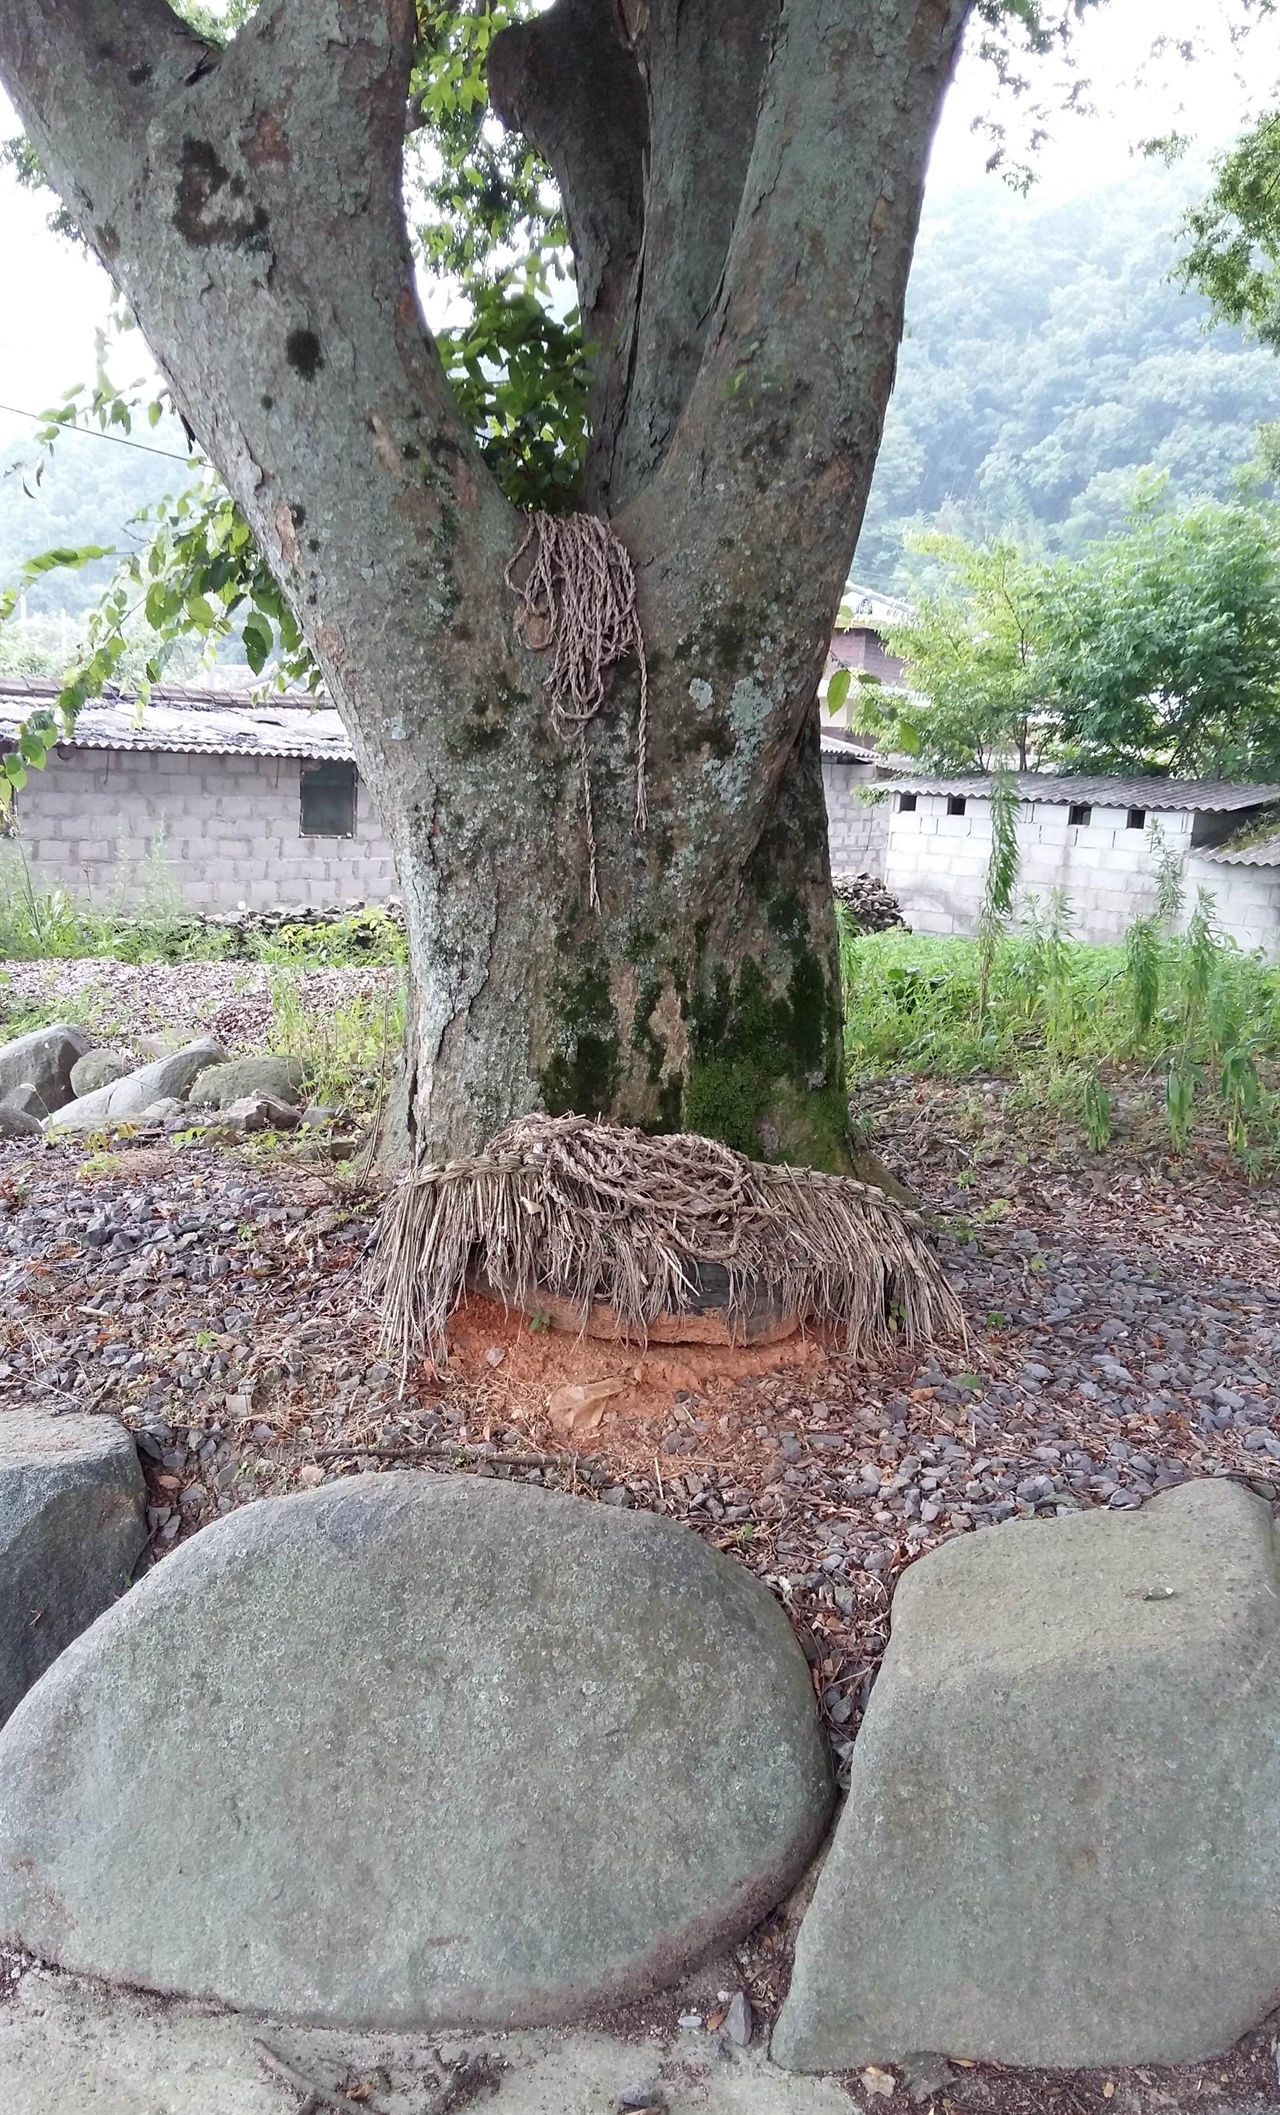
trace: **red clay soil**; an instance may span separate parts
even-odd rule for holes
[[[641,1347],[536,1324],[527,1314],[473,1293],[449,1323],[447,1367],[437,1380],[435,1393],[457,1392],[481,1404],[494,1423],[518,1426],[540,1444],[556,1446],[592,1435],[592,1453],[604,1452],[619,1462],[650,1458],[683,1400],[697,1396],[713,1407],[743,1382],[767,1375],[811,1373],[826,1362],[828,1348],[816,1333],[800,1331],[776,1344],[737,1347],[694,1343]],[[620,1384],[619,1393],[602,1402],[560,1406],[555,1400],[561,1390],[610,1381]]]

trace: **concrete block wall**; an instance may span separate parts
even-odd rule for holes
[[[1187,912],[1194,908],[1196,890],[1202,886],[1213,899],[1216,924],[1221,932],[1246,951],[1261,949],[1271,960],[1280,959],[1280,872],[1273,868],[1215,864],[1193,854],[1187,862],[1185,873],[1188,891]]]
[[[871,804],[858,798],[858,788],[873,782],[873,766],[824,754],[821,764],[827,808],[831,868],[837,875],[866,873],[884,879],[892,795]]]
[[[52,755],[44,772],[31,772],[16,804],[18,835],[29,864],[38,879],[104,906],[136,904],[158,878],[195,911],[265,908],[281,903],[332,904],[354,897],[377,901],[397,892],[391,850],[367,787],[357,788],[356,833],[351,839],[302,835],[299,758],[62,748]]]
[[[1024,917],[1029,896],[1044,902],[1052,889],[1061,889],[1069,901],[1074,937],[1096,944],[1119,942],[1134,919],[1155,909],[1154,850],[1148,826],[1157,821],[1166,847],[1180,860],[1187,896],[1183,924],[1202,885],[1213,895],[1219,927],[1242,946],[1280,957],[1280,872],[1216,864],[1194,851],[1197,817],[1189,812],[1168,811],[1131,827],[1128,809],[1093,807],[1088,823],[1070,824],[1066,803],[1023,804],[1019,824],[1021,857],[1019,895]],[[947,814],[947,795],[920,793],[914,810],[903,810],[898,796],[891,797],[883,879],[901,902],[908,927],[922,933],[972,936],[977,928],[990,850],[990,802],[968,795],[963,816]]]

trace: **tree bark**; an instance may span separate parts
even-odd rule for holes
[[[715,10],[624,0],[622,44],[606,45],[596,0],[563,0],[508,49],[507,107],[553,147],[551,106],[566,95],[602,125],[600,84],[643,59],[648,113],[617,86],[617,137],[590,155],[560,109],[559,158],[578,156],[571,219],[608,328],[598,400],[606,438],[595,490],[629,494],[614,523],[635,559],[649,670],[648,831],[633,829],[638,673],[624,666],[587,742],[602,905],[591,910],[579,759],[552,732],[541,687],[546,667],[517,640],[505,570],[524,529],[463,428],[417,302],[398,186],[414,23],[412,0],[273,0],[221,52],[201,42],[161,0],[0,0],[0,71],[55,185],[128,299],[184,414],[251,523],[322,667],[394,845],[410,933],[409,1108],[414,1151],[433,1158],[469,1153],[511,1117],[540,1106],[707,1132],[764,1155],[846,1165],[838,970],[818,751],[816,686],[865,501],[893,370],[928,143],[970,0],[747,0],[717,38]],[[535,57],[560,18],[593,39],[549,90]],[[696,80],[724,97],[698,135]],[[638,141],[647,121],[645,212],[637,223]]]

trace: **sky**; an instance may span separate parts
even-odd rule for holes
[[[1011,157],[1017,159],[1033,123],[1032,107],[1045,100],[1059,101],[1075,79],[1085,114],[1054,113],[1032,159],[1037,197],[1060,200],[1134,173],[1136,141],[1173,132],[1189,133],[1201,149],[1221,149],[1262,108],[1280,98],[1280,16],[1258,23],[1240,50],[1233,47],[1228,24],[1241,16],[1237,0],[1110,0],[1085,17],[1074,36],[1075,74],[1057,58],[1027,62],[1034,88],[1020,100],[996,90],[992,67],[972,48],[963,56],[943,114],[930,165],[928,196],[937,200],[973,184],[1002,181],[984,170],[993,142],[973,129],[975,119],[994,115],[1008,124]],[[102,268],[46,228],[47,197],[20,191],[7,168],[0,171],[0,406],[37,413],[94,372],[94,338],[110,312],[111,288]],[[151,371],[145,348],[136,336],[112,361],[113,378],[122,384]],[[31,428],[0,407],[0,439],[10,460],[13,438]],[[0,96],[0,137],[18,129],[8,106]],[[1196,61],[1189,65],[1176,48],[1188,39],[1198,48]],[[1165,55],[1152,57],[1153,40],[1164,37]]]

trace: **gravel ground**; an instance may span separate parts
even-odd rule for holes
[[[253,1498],[389,1462],[520,1477],[678,1516],[759,1572],[792,1613],[842,1772],[884,1648],[891,1588],[902,1567],[944,1539],[1016,1516],[1096,1506],[1127,1510],[1192,1475],[1239,1475],[1275,1504],[1280,1494],[1280,1225],[1275,1201],[1207,1150],[1180,1167],[1141,1140],[1094,1159],[1069,1143],[1029,1143],[992,1094],[898,1084],[875,1109],[876,1147],[942,1218],[940,1240],[969,1317],[969,1344],[898,1359],[872,1374],[837,1354],[672,1396],[647,1417],[607,1416],[587,1459],[562,1455],[540,1404],[521,1409],[423,1368],[400,1390],[361,1297],[361,1267],[376,1225],[377,1197],[285,1154],[136,1147],[85,1159],[73,1148],[0,1147],[0,1399],[119,1412],[138,1434],[149,1478],[154,1560],[207,1520]],[[1241,2107],[1275,2099],[1274,2039],[1262,2034],[1222,2065],[1148,2075],[1153,2101],[1134,2073],[1113,2100],[1099,2078],[969,2071],[947,2094],[960,2103],[1013,2109],[1201,2102]],[[739,1962],[759,2018],[767,2023],[785,1980],[792,1928],[783,1914],[759,1931]]]
[[[5,962],[0,991],[0,1020],[37,1009],[45,1020],[61,1016],[87,1025],[103,1040],[117,1040],[130,1050],[140,1035],[171,1031],[184,1037],[215,1033],[234,1054],[264,1048],[272,1026],[271,981],[274,975],[297,980],[309,1011],[329,1016],[357,998],[378,997],[397,988],[398,972],[374,968],[309,968],[305,973],[240,962],[133,965],[109,958]]]

